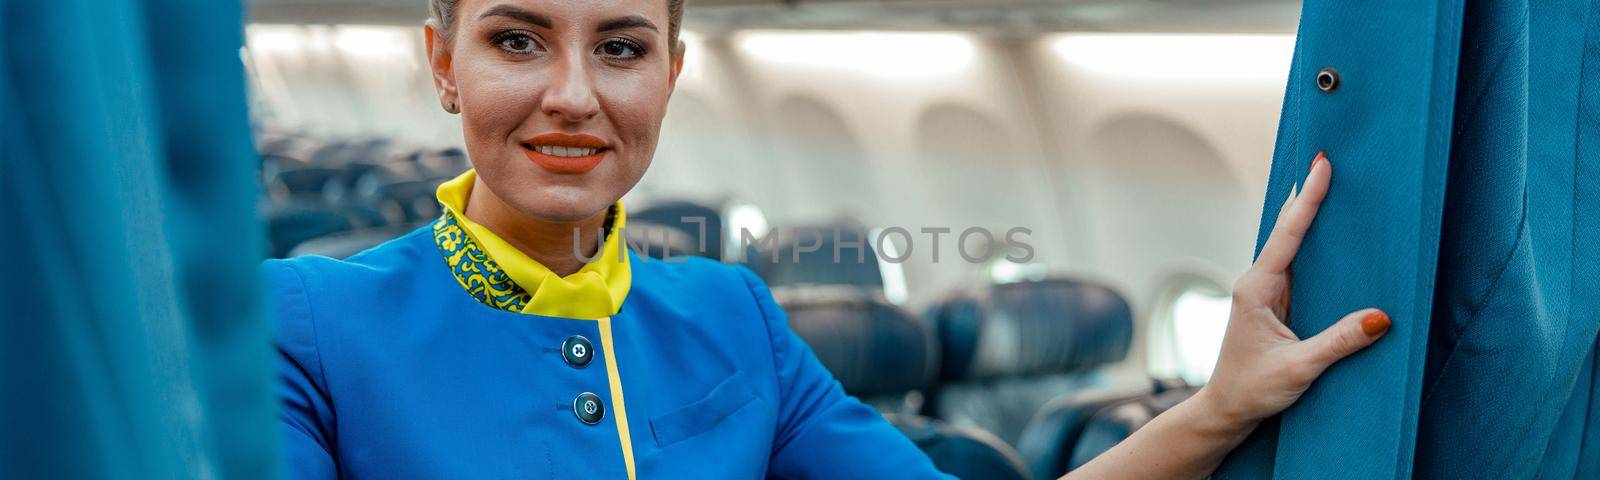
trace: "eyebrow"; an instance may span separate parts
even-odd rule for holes
[[[545,28],[553,28],[553,22],[549,17],[508,5],[498,5],[482,13],[478,18],[482,19],[494,16],[501,16],[510,18]]]
[[[659,31],[656,25],[644,17],[636,15],[631,15],[607,20],[600,23],[596,31],[603,32],[632,28],[643,28],[655,31]]]

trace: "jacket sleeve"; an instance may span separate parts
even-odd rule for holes
[[[871,407],[846,394],[839,383],[820,362],[809,347],[789,328],[785,312],[776,304],[767,286],[747,269],[738,268],[764,316],[771,342],[779,393],[778,423],[769,464],[769,476],[779,478],[953,478],[938,471],[927,456]]]
[[[280,400],[279,426],[286,479],[335,479],[338,475],[333,453],[334,425],[331,398],[327,391],[316,336],[314,318],[303,279],[290,262],[270,260],[261,265],[268,291],[277,357],[276,366],[280,379],[277,390]]]

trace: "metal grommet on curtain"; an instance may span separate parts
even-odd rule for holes
[[[1339,73],[1335,68],[1329,67],[1325,67],[1318,72],[1316,78],[1317,87],[1322,91],[1326,93],[1331,93],[1338,89],[1340,85],[1340,78]]]

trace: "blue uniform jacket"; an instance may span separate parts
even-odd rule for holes
[[[290,478],[765,478],[917,478],[942,476],[923,453],[868,406],[847,395],[789,326],[765,285],[747,270],[697,258],[670,263],[632,255],[633,286],[617,315],[601,320],[545,317],[497,310],[477,302],[455,282],[426,227],[343,261],[318,256],[264,262],[275,318],[283,403],[281,428]],[[587,340],[583,367],[570,362],[574,335]]]

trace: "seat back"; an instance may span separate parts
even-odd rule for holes
[[[435,193],[441,181],[436,179],[394,182],[383,186],[378,191],[380,210],[385,218],[391,223],[403,223],[424,222],[438,217],[442,212]]]
[[[960,478],[1009,480],[1029,478],[1027,468],[1015,451],[991,433],[975,427],[953,425],[913,414],[915,401],[936,375],[937,361],[934,339],[926,325],[909,312],[886,301],[878,291],[849,286],[806,286],[774,288],[774,297],[787,311],[791,329],[806,342],[848,393],[859,397],[885,414],[885,418],[928,454],[937,468]]]
[[[656,259],[689,255],[697,255],[699,251],[699,240],[675,226],[663,225],[646,220],[629,218],[622,233],[629,248],[645,256]]]
[[[286,255],[290,257],[308,255],[318,255],[338,259],[344,259],[388,241],[406,234],[422,226],[425,222],[421,224],[404,224],[351,230],[318,237],[298,244]]]
[[[1198,391],[1198,387],[1187,387],[1134,397],[1104,407],[1096,411],[1084,426],[1080,435],[1073,444],[1067,471],[1080,467],[1099,455],[1109,450],[1160,414],[1188,398]]]
[[[1088,460],[1074,461],[1077,452],[1102,452],[1116,443],[1105,444],[1106,439],[1114,438],[1107,425],[1097,426],[1088,442],[1084,442],[1086,428],[1097,415],[1108,408],[1175,391],[1187,391],[1191,388],[1179,380],[1155,380],[1147,384],[1107,389],[1094,389],[1070,393],[1048,403],[1028,422],[1016,446],[1034,474],[1040,478],[1057,478]]]
[[[1126,301],[1112,289],[1096,283],[1066,278],[1051,279],[994,285],[971,292],[957,292],[931,307],[928,313],[942,345],[941,381],[924,411],[936,417],[957,423],[977,425],[994,432],[1009,443],[1018,441],[1025,426],[1043,405],[1064,394],[1104,386],[1097,368],[1124,359],[1132,340],[1132,310]]]
[[[921,416],[887,414],[885,418],[928,455],[939,470],[961,479],[1008,480],[1025,480],[1033,478],[1024,463],[1014,450],[991,433],[975,427],[954,425],[941,421]]]
[[[819,287],[775,287],[774,296],[787,312],[792,330],[810,345],[816,355],[850,394],[862,397],[885,395],[900,395],[927,387],[935,376],[937,361],[934,339],[926,327],[908,311],[889,303],[871,291],[845,286]]]
[[[336,167],[307,166],[277,171],[275,176],[269,180],[268,191],[277,191],[292,199],[313,199],[320,198],[325,187],[342,173],[342,169]]]
[[[748,247],[744,260],[746,265],[771,286],[826,285],[845,285],[882,290],[883,281],[878,262],[878,254],[870,247],[864,227],[841,225],[784,228],[780,237],[760,245]]]
[[[293,204],[271,206],[265,213],[267,221],[269,240],[268,245],[270,258],[281,258],[287,256],[291,250],[301,243],[316,238],[349,230],[355,225],[352,219],[334,207],[319,203],[291,203]]]
[[[674,255],[691,255],[720,260],[723,256],[723,224],[721,212],[715,207],[687,201],[667,201],[653,204],[639,210],[628,212],[629,228],[637,221],[645,222],[651,225],[677,230],[679,234],[693,241],[684,245],[671,245]],[[678,247],[692,247],[681,251]]]

